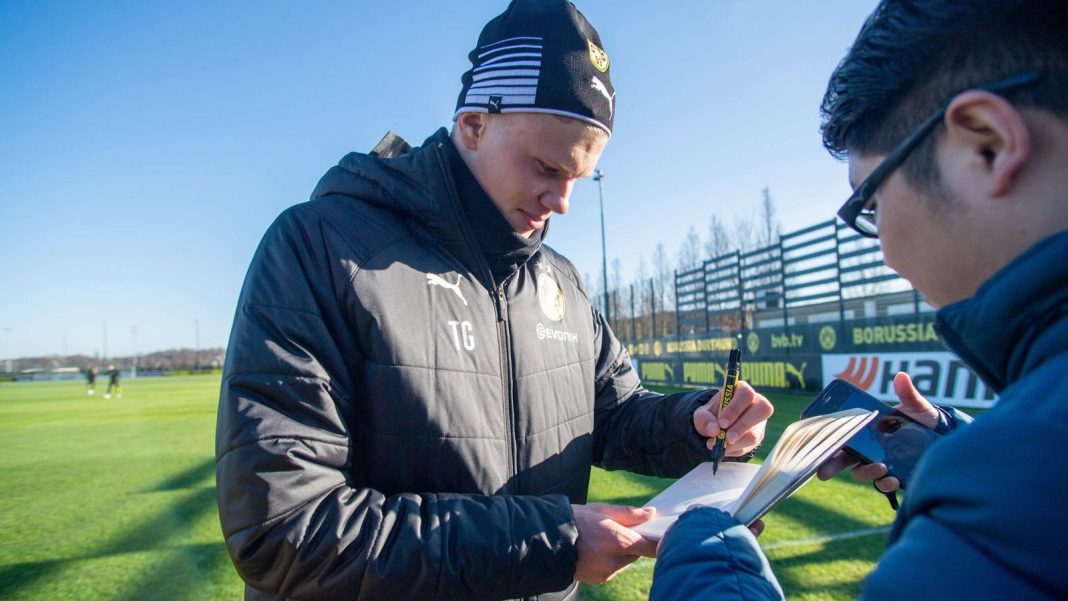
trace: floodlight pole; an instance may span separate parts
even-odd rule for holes
[[[133,339],[133,343],[134,347],[131,378],[137,378],[138,359],[137,342],[138,328],[135,324],[131,328]]]
[[[11,353],[11,341],[12,337],[11,333],[13,329],[9,327],[5,327],[2,331],[4,332],[5,336],[6,373],[13,373],[13,361]]]
[[[199,324],[199,320],[195,320],[195,373],[198,374],[200,373],[200,359],[199,355],[200,345]]]
[[[599,189],[600,220],[602,248],[602,269],[604,293],[604,309],[605,319],[607,323],[611,324],[610,304],[609,297],[607,270],[606,237],[605,231],[604,208],[604,174],[602,170],[598,169],[594,172],[592,179],[598,183]]]

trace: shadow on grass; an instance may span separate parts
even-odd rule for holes
[[[121,536],[99,547],[97,551],[85,555],[90,558],[157,549],[170,537],[189,532],[197,520],[216,507],[216,496],[214,487],[197,489],[169,507],[166,511],[155,514],[144,521],[136,528],[128,531]]]
[[[149,517],[137,526],[91,549],[79,556],[55,560],[48,560],[0,566],[0,599],[12,596],[17,592],[61,572],[68,564],[122,554],[165,549],[169,538],[179,536],[190,531],[198,520],[216,508],[215,487],[196,488],[163,511]],[[200,482],[215,468],[213,458],[160,483],[149,491],[176,491]],[[144,575],[147,588],[138,586],[139,597],[144,599],[144,593],[153,591],[152,584],[175,579],[175,572],[169,562]],[[187,556],[202,548],[210,548],[213,556],[218,556],[217,550],[221,549],[225,557],[225,546],[221,543],[207,545],[187,545],[178,548],[194,550],[182,553]],[[216,562],[215,557],[208,558],[192,557],[190,563],[194,566]],[[188,597],[188,589],[178,591]],[[152,592],[153,598],[160,598]]]
[[[807,552],[798,552],[796,548],[787,553],[781,550],[771,551],[773,568],[784,590],[791,596],[807,593],[814,593],[835,598],[858,598],[865,574],[848,575],[846,564],[865,563],[872,565],[878,560],[885,546],[886,536],[882,529],[843,514],[828,506],[795,497],[775,508],[775,512],[818,529],[821,535],[832,536],[849,532],[872,531],[870,535],[834,540],[821,543],[813,543]],[[834,582],[812,582],[813,566],[827,565],[825,572],[833,575],[835,562],[843,565],[837,569],[846,573],[833,578]]]
[[[812,551],[773,560],[775,573],[785,591],[791,596],[809,592],[827,595],[832,594],[840,598],[858,598],[866,573],[839,579],[833,583],[813,582],[811,578],[813,564],[825,564],[866,562],[873,566],[883,552],[884,536],[873,536],[814,545]],[[876,544],[873,539],[879,540]]]
[[[192,488],[199,485],[210,476],[215,474],[215,464],[212,459],[208,459],[188,469],[178,473],[145,492],[162,492]]]
[[[136,583],[132,583],[125,595],[115,598],[119,601],[139,601],[148,598],[159,601],[177,601],[196,598],[196,588],[205,584],[220,562],[224,562],[229,566],[229,557],[224,542],[186,545],[166,548],[167,556],[164,566],[147,572]]]
[[[9,598],[16,592],[31,583],[51,576],[56,573],[71,560],[47,560],[43,561],[13,564],[0,567],[0,598]]]
[[[158,568],[146,571],[142,578],[130,585],[127,594],[114,598],[124,601],[140,601],[147,598],[163,601],[175,601],[191,598],[193,589],[208,579],[221,563],[230,565],[225,543],[219,542],[156,548],[167,553],[166,562]],[[0,567],[0,598],[9,598],[25,587],[58,574],[69,564],[94,558],[90,557],[75,558],[15,564]]]
[[[827,505],[812,502],[795,496],[776,506],[773,510],[775,514],[788,517],[800,523],[812,526],[820,534],[829,534],[868,529],[874,527],[871,523],[858,520],[843,513]]]

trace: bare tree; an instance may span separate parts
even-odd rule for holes
[[[777,221],[775,204],[769,189],[766,185],[762,191],[762,199],[760,207],[760,217],[759,215],[760,228],[758,244],[762,247],[771,245],[777,243],[781,234],[781,226]]]
[[[612,309],[611,314],[615,322],[614,328],[620,328],[619,323],[624,317],[625,313],[629,315],[629,305],[624,305],[624,299],[620,296],[623,294],[622,287],[622,264],[620,258],[614,258],[611,262],[611,270],[609,275],[610,303]],[[626,311],[620,311],[620,306],[626,306]]]
[[[634,309],[637,315],[636,337],[640,339],[651,336],[651,315],[649,283],[651,279],[645,257],[640,256],[633,285],[633,301]]]
[[[619,290],[622,286],[622,261],[618,258],[614,258],[611,262],[611,270],[609,276],[609,285],[612,290]]]
[[[597,298],[599,282],[592,279],[588,272],[582,273],[583,283],[590,298],[595,299]]]
[[[656,305],[658,311],[669,310],[674,309],[674,273],[670,266],[668,257],[665,251],[662,243],[658,243],[654,252],[653,261],[654,278],[657,291]]]
[[[748,216],[740,216],[735,219],[731,235],[735,247],[744,253],[755,249],[760,246],[753,219]]]
[[[640,256],[638,266],[635,275],[635,286],[639,289],[644,290],[647,285],[650,278],[649,272],[646,260],[644,256]],[[645,292],[640,293],[645,295]]]
[[[679,271],[688,271],[701,265],[701,244],[700,239],[694,227],[691,225],[687,234],[681,244],[678,257],[677,267]]]
[[[723,223],[716,215],[712,215],[709,225],[708,237],[704,244],[704,259],[711,259],[719,257],[733,250],[727,230]]]

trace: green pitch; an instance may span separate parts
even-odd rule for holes
[[[99,379],[95,396],[86,395],[83,382],[35,383],[0,383],[0,544],[0,599],[234,599],[242,597],[242,584],[229,563],[218,524],[214,488],[214,429],[219,380],[218,376],[125,379],[123,399],[102,399]],[[880,553],[892,514],[882,496],[841,476],[830,483],[813,482],[765,518],[767,529],[760,539],[790,599],[846,599],[856,597],[862,579]],[[640,505],[670,481],[596,470],[591,487],[592,501]],[[584,599],[613,600],[646,599],[653,561],[643,559],[604,587],[585,587]],[[766,447],[798,413],[808,397],[772,394],[776,409]]]

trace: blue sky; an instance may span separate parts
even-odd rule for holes
[[[321,174],[349,150],[369,150],[388,129],[417,144],[451,118],[467,56],[485,22],[504,9],[504,1],[424,2],[181,2],[0,2],[0,268],[0,357],[102,352],[106,321],[108,355],[194,345],[198,326],[201,347],[225,345],[244,272],[262,233],[281,210],[306,199]],[[614,135],[604,156],[608,260],[619,258],[628,281],[641,256],[649,260],[658,242],[674,255],[691,225],[703,238],[713,213],[728,224],[756,211],[764,185],[769,187],[785,231],[828,220],[849,192],[845,167],[821,149],[818,107],[827,78],[876,2],[872,0],[825,0],[817,3],[771,0],[625,2],[589,0],[577,4],[599,31],[611,61],[618,102]],[[548,242],[592,277],[598,277],[601,258],[597,185],[589,180],[576,185],[569,214],[554,219]]]

